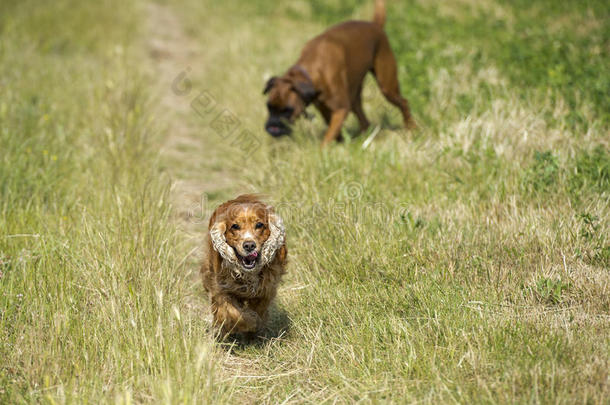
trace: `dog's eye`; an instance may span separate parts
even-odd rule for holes
[[[233,224],[231,227],[231,229],[235,230],[239,230],[240,228],[241,227],[237,224]]]
[[[290,107],[287,107],[282,110],[282,113],[288,115],[292,115],[292,114],[294,111],[294,109]]]
[[[260,222],[259,222],[255,225],[255,229],[260,229],[264,227],[264,224]]]

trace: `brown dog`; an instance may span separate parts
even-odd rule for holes
[[[262,327],[266,319],[269,306],[276,294],[281,277],[285,272],[287,253],[285,242],[285,231],[280,217],[268,206],[263,203],[254,195],[242,195],[219,206],[210,218],[207,242],[207,258],[201,269],[204,286],[209,294],[214,323],[220,329],[223,336],[236,332],[242,333],[255,332]]]
[[[307,43],[298,61],[283,76],[270,78],[264,90],[264,94],[269,94],[268,102],[269,118],[266,124],[266,129],[273,137],[292,133],[289,124],[294,123],[295,119],[304,113],[307,106],[313,103],[320,112],[329,126],[323,141],[324,146],[336,139],[340,139],[342,126],[349,112],[354,112],[358,119],[361,131],[365,131],[370,125],[363,111],[361,96],[363,81],[368,72],[373,73],[385,98],[401,110],[406,128],[414,127],[407,100],[401,96],[397,74],[397,63],[383,28],[386,18],[385,1],[377,0],[374,22],[350,21],[335,26]]]

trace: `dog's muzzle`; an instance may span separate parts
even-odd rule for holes
[[[241,265],[247,270],[253,270],[256,266],[259,255],[260,254],[256,251],[253,252],[246,256],[241,256],[240,254],[236,254]]]
[[[282,123],[274,123],[268,122],[265,127],[266,131],[272,136],[274,137],[278,137],[286,135],[290,135],[292,131],[289,127]]]

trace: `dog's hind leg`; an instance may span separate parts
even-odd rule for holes
[[[364,112],[362,104],[362,87],[361,85],[357,92],[356,97],[353,103],[352,109],[356,116],[359,122],[360,132],[363,133],[369,128],[370,124]]]
[[[415,127],[415,123],[412,117],[409,106],[408,101],[401,95],[397,69],[397,63],[394,55],[390,47],[387,37],[383,37],[380,42],[379,47],[374,62],[374,68],[373,73],[384,96],[388,101],[400,109],[403,117],[405,127],[410,129]]]

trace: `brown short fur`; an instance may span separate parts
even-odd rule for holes
[[[215,325],[220,328],[222,334],[255,332],[263,326],[268,316],[268,308],[275,297],[280,280],[285,271],[287,252],[285,243],[277,252],[272,262],[254,274],[247,273],[240,277],[235,277],[231,270],[222,267],[223,258],[214,248],[208,232],[206,244],[207,256],[201,269],[204,286],[209,296]],[[242,195],[219,206],[212,215],[209,222],[209,230],[218,223],[224,223],[226,242],[240,255],[244,254],[242,245],[247,242],[255,242],[259,251],[269,236],[268,217],[274,210],[260,201],[256,195]],[[234,229],[233,224],[237,224],[239,229]],[[264,224],[259,229],[256,224]]]
[[[273,137],[291,133],[290,125],[305,112],[305,108],[310,104],[314,104],[324,118],[329,127],[324,137],[323,146],[341,138],[341,129],[350,111],[357,115],[361,131],[365,131],[370,125],[363,109],[361,96],[364,78],[369,71],[374,75],[381,90],[388,101],[400,109],[406,127],[412,129],[415,125],[407,101],[401,94],[397,74],[397,63],[383,28],[386,18],[385,1],[377,0],[373,22],[360,21],[349,21],[332,27],[322,34],[308,42],[302,51],[300,59],[283,76],[270,78],[263,92],[269,95],[267,105],[270,114],[265,128]]]

